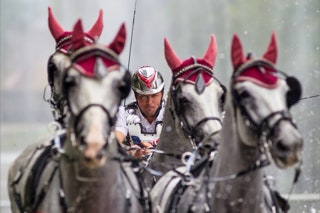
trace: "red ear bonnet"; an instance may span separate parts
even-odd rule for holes
[[[117,56],[122,52],[126,38],[126,34],[124,24],[122,24],[118,33],[115,38],[108,47],[99,44],[93,43],[93,44],[87,41],[82,25],[81,20],[78,20],[74,27],[72,34],[71,41],[72,41],[71,48],[74,53],[71,53],[71,57],[73,61],[73,67],[81,73],[89,77],[99,77],[103,76],[107,72],[119,69],[119,64]],[[108,57],[101,55],[96,55],[96,51],[104,51],[111,54],[113,56],[117,58],[111,59]],[[77,58],[79,52],[84,55],[86,53],[90,53],[85,57],[81,57]],[[81,48],[86,47],[83,49]],[[105,67],[105,69],[102,68]]]
[[[263,58],[266,59],[274,64],[276,64],[277,58],[277,44],[275,32],[273,32],[271,38],[271,40],[268,47],[267,51],[264,53]]]
[[[120,54],[123,50],[125,45],[126,39],[126,30],[125,25],[126,24],[122,23],[118,32],[114,39],[108,46],[108,48],[109,48],[115,52],[115,53]]]
[[[241,42],[238,36],[235,34],[233,37],[231,50],[231,54],[232,64],[235,71],[239,66],[245,62],[245,59]]]
[[[184,81],[187,76],[186,82],[193,84],[195,84],[197,79],[198,79],[198,75],[202,75],[205,85],[208,85],[212,80],[212,76],[205,72],[197,72],[191,75],[189,75],[192,71],[200,67],[205,68],[208,72],[213,72],[213,66],[214,68],[217,53],[217,49],[216,40],[213,34],[210,39],[210,42],[206,51],[203,58],[197,58],[191,57],[185,60],[181,61],[179,57],[176,55],[168,41],[166,37],[164,40],[164,48],[165,56],[166,60],[174,75],[178,75],[176,81]]]
[[[52,35],[56,41],[57,41],[60,36],[65,32],[64,30],[57,21],[54,16],[52,12],[52,11],[51,7],[48,7],[48,21],[49,29]]]
[[[74,51],[82,47],[86,46],[86,44],[83,29],[81,20],[78,20],[75,25],[72,34],[72,50]]]
[[[60,25],[55,18],[52,11],[51,7],[48,7],[48,21],[49,29],[56,42],[57,46],[57,48],[67,51],[68,47],[69,48],[72,31],[65,31]],[[103,26],[103,11],[101,10],[100,9],[98,18],[92,27],[88,32],[84,33],[87,39],[86,40],[91,43],[95,40],[93,39],[99,38],[102,32]]]
[[[209,64],[211,65],[209,66],[213,68],[215,64],[217,52],[217,48],[216,41],[214,35],[211,35],[210,39],[210,43],[206,52],[204,55],[203,60]]]
[[[174,70],[183,63],[181,61],[179,58],[175,53],[172,48],[167,38],[165,38],[164,41],[164,45],[165,57],[169,67],[172,69],[170,70]]]
[[[103,12],[100,8],[99,13],[99,14],[98,18],[92,27],[92,28],[86,33],[90,36],[95,39],[99,38],[102,32],[103,26]]]
[[[263,55],[263,57],[259,59],[245,58],[243,52],[242,46],[239,37],[236,35],[234,35],[232,43],[231,54],[232,62],[234,69],[234,73],[238,73],[240,68],[241,72],[233,81],[250,81],[264,87],[269,88],[274,88],[277,86],[278,78],[275,74],[278,71],[274,68],[277,58],[277,45],[275,33],[273,31],[271,38],[271,40],[266,51]],[[249,66],[256,61],[264,61],[265,65],[255,66]]]

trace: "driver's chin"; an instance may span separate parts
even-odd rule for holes
[[[146,110],[144,114],[148,116],[153,117],[155,115],[156,111],[157,110],[151,109],[153,110],[149,109],[151,110]]]

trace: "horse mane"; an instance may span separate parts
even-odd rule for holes
[[[162,131],[160,135],[160,140],[158,144],[156,149],[169,153],[175,154],[182,153],[186,151],[194,149],[193,148],[190,141],[190,143],[186,142],[186,138],[184,133],[179,125],[179,120],[174,108],[174,106],[171,94],[169,91],[167,101],[164,113],[163,123],[163,127]],[[168,161],[168,156],[161,154],[159,154],[155,153],[154,159],[158,162],[165,162],[166,158]],[[167,143],[161,142],[167,140],[172,140],[173,138],[174,136],[174,141],[171,141],[171,143]],[[179,146],[179,144],[183,144],[183,146]],[[175,150],[174,152],[171,150]],[[158,160],[157,158],[156,156],[158,156]],[[188,145],[190,146],[185,146]]]
[[[174,105],[170,91],[168,91],[167,99],[163,119],[163,127],[160,136],[160,140],[157,146],[155,151],[149,161],[148,167],[157,172],[162,172],[163,174],[171,169],[182,165],[180,157],[182,153],[193,149],[191,142],[186,144],[186,138],[179,124],[179,120],[176,113],[174,109]],[[154,183],[154,178],[158,179],[158,177],[154,177],[149,171],[144,171],[143,176],[146,186],[152,186]],[[157,153],[157,151],[162,152],[164,153]],[[169,143],[166,141],[170,141]]]

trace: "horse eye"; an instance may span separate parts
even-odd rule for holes
[[[242,99],[246,99],[250,97],[250,93],[246,91],[243,91],[239,93],[239,97]]]
[[[189,104],[189,100],[185,97],[179,97],[179,100],[181,104],[185,104],[185,105]]]
[[[219,105],[220,103],[221,108],[224,108],[225,100],[225,94],[222,94],[219,100]]]
[[[76,85],[77,81],[77,80],[76,76],[67,76],[65,79],[64,84],[65,82],[65,87],[69,87],[68,88],[73,86]]]

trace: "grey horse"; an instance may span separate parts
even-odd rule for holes
[[[180,59],[173,50],[166,37],[164,43],[165,58],[173,74],[164,115],[162,131],[160,136],[160,140],[149,162],[147,169],[164,174],[170,170],[182,165],[183,162],[190,157],[190,153],[198,149],[200,142],[204,145],[206,141],[211,141],[211,139],[222,127],[223,106],[225,93],[225,88],[215,76],[214,69],[217,52],[217,47],[214,35],[212,35],[207,50],[202,58],[191,57],[185,60]],[[146,172],[144,178],[147,187],[151,188],[158,176],[153,176]],[[216,144],[205,144],[211,147],[210,149],[215,149]]]
[[[142,212],[148,208],[145,204],[144,192],[132,168],[133,161],[118,144],[113,133],[113,127],[121,100],[129,94],[131,80],[130,73],[121,66],[118,56],[123,50],[126,38],[125,26],[122,24],[114,40],[108,45],[88,42],[82,28],[80,19],[72,30],[71,45],[73,51],[70,57],[71,64],[64,73],[59,86],[66,100],[69,116],[66,127],[66,134],[62,137],[55,137],[52,142],[37,144],[27,148],[15,161],[10,168],[8,180],[8,187],[13,212]],[[34,158],[29,158],[45,146],[45,150],[41,155],[41,160],[34,164],[32,162]]]
[[[303,140],[289,112],[290,107],[298,101],[301,95],[301,87],[299,81],[293,77],[288,76],[275,68],[277,49],[275,34],[273,33],[269,46],[261,59],[254,59],[250,56],[244,58],[241,42],[236,34],[233,39],[231,53],[234,72],[232,76],[230,88],[226,101],[226,113],[222,130],[220,131],[221,141],[216,155],[209,158],[198,176],[192,174],[189,178],[193,181],[184,181],[181,175],[172,173],[163,178],[169,180],[171,186],[161,189],[165,184],[160,181],[154,186],[151,196],[153,203],[153,212],[254,212],[279,212],[288,210],[286,200],[269,188],[264,179],[264,173],[262,168],[270,164],[271,158],[279,168],[285,168],[300,164],[302,153]],[[183,174],[187,168],[182,168],[178,170]]]

